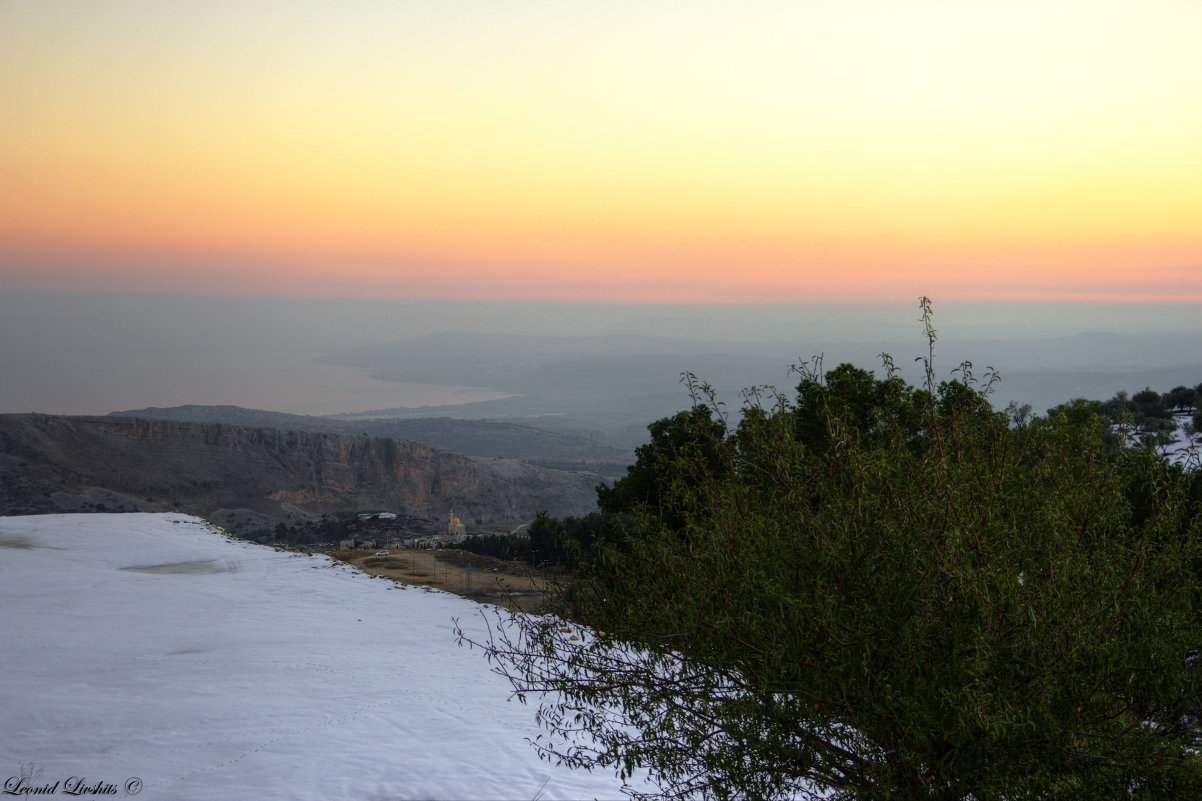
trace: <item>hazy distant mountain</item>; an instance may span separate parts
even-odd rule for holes
[[[473,386],[512,393],[509,398],[459,406],[374,410],[369,415],[481,417],[533,421],[543,426],[597,427],[616,444],[629,448],[646,441],[646,424],[688,406],[691,400],[680,379],[687,370],[715,388],[729,410],[739,408],[742,388],[767,384],[790,396],[799,378],[789,368],[819,355],[826,370],[845,361],[880,373],[882,352],[890,354],[901,376],[915,385],[923,381],[921,358],[928,355],[925,340],[773,343],[708,341],[641,336],[572,337],[491,335],[461,332],[413,337],[396,342],[349,349],[322,357],[327,363],[370,368],[375,376],[389,381]],[[1166,334],[1088,333],[1041,339],[937,340],[935,344],[935,379],[944,381],[966,359],[980,378],[991,366],[1003,376],[995,391],[995,402],[1003,407],[1011,400],[1030,404],[1039,412],[1076,397],[1104,399],[1121,389],[1135,391],[1149,385],[1163,391],[1180,384],[1195,385],[1202,377],[1202,338],[1195,332]]]
[[[704,372],[704,379],[715,385],[741,386],[787,379],[789,364],[799,357],[794,345],[763,343],[727,343],[641,336],[568,337],[497,335],[457,332],[416,336],[402,341],[346,350],[324,356],[320,361],[333,364],[372,368],[375,377],[392,381],[485,387],[529,397],[567,400],[572,402],[638,398],[676,391],[688,400],[678,386],[682,371]]]
[[[678,378],[686,369],[719,388],[728,406],[738,406],[738,390],[749,384],[772,384],[789,393],[796,384],[788,365],[822,353],[828,368],[844,361],[879,371],[878,353],[889,352],[907,380],[917,380],[914,358],[927,352],[915,297],[880,303],[676,304],[537,303],[254,298],[5,291],[0,337],[0,412],[104,414],[116,409],[222,403],[310,415],[387,410],[390,417],[486,418],[545,428],[590,428],[619,439],[609,444],[630,448],[646,439],[646,423],[689,404]],[[1135,372],[1202,366],[1202,317],[1198,304],[941,302],[935,297],[936,361],[941,379],[964,358],[1001,370],[1001,403],[1016,399],[1042,409],[1094,381],[1059,380],[1074,373],[1102,376],[1103,393],[1160,382],[1133,376]],[[467,399],[495,398],[502,390],[463,390],[500,386],[519,398],[465,405]],[[1015,377],[1029,371],[1032,379],[1020,387]]]

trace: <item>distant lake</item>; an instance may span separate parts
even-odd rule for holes
[[[879,371],[879,352],[893,353],[907,381],[921,380],[920,367],[910,358],[927,352],[913,302],[863,305],[649,306],[613,304],[528,304],[138,295],[4,291],[0,295],[0,412],[95,414],[152,406],[227,405],[312,415],[495,401],[512,395],[472,384],[513,366],[527,382],[503,385],[540,398],[530,413],[568,413],[623,422],[642,435],[647,420],[670,413],[688,400],[676,378],[688,368],[714,383],[794,385],[785,374],[790,361],[822,353],[828,368],[844,360]],[[1075,397],[1105,399],[1121,388],[1133,393],[1146,385],[1161,391],[1202,381],[1198,344],[1202,339],[1197,304],[949,304],[937,306],[937,369],[941,381],[965,358],[974,361],[978,378],[990,364],[1004,376],[994,400],[1002,408],[1010,399],[1033,404],[1037,413]],[[447,383],[397,383],[373,378],[371,368],[319,363],[314,358],[370,347],[389,357],[378,362],[399,376]],[[658,393],[667,400],[629,406],[626,401]],[[601,409],[587,388],[600,384],[607,392]],[[653,338],[622,351],[622,342],[635,334]],[[657,353],[661,356],[663,381],[650,371]],[[488,337],[541,337],[507,341],[503,347]],[[610,357],[598,360],[579,359],[581,353]],[[621,333],[601,348],[600,337]],[[756,358],[765,365],[746,375]],[[408,358],[421,370],[404,371]]]
[[[376,409],[469,403],[501,399],[512,395],[484,388],[383,381],[372,377],[370,369],[316,363],[308,354],[237,352],[219,356],[209,355],[119,359],[109,358],[101,364],[75,354],[57,354],[52,362],[8,358],[2,366],[4,377],[0,384],[0,412],[31,412],[92,415],[154,406],[167,407],[189,404],[237,406],[306,415],[349,413]]]

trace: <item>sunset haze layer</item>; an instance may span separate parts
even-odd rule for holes
[[[567,3],[434,2],[284,3],[6,2],[0,15],[0,288],[310,296],[710,302],[911,299],[1202,302],[1202,4],[1185,0],[1009,2]]]

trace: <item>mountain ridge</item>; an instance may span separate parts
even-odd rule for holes
[[[339,511],[370,509],[401,512],[430,521],[435,528],[452,513],[481,525],[523,523],[542,510],[558,516],[584,514],[595,508],[596,474],[543,468],[509,459],[468,456],[397,438],[116,416],[98,417],[27,414],[0,414],[0,515],[82,511],[179,511],[201,516],[238,533],[284,523],[308,522]]]

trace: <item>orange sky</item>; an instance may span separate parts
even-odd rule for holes
[[[858,0],[766,3],[578,3],[445,1],[424,3],[74,3],[9,1],[0,14],[0,287],[239,294],[657,301],[892,300],[926,294],[946,299],[1202,301],[1202,4],[1186,0],[983,2]]]

